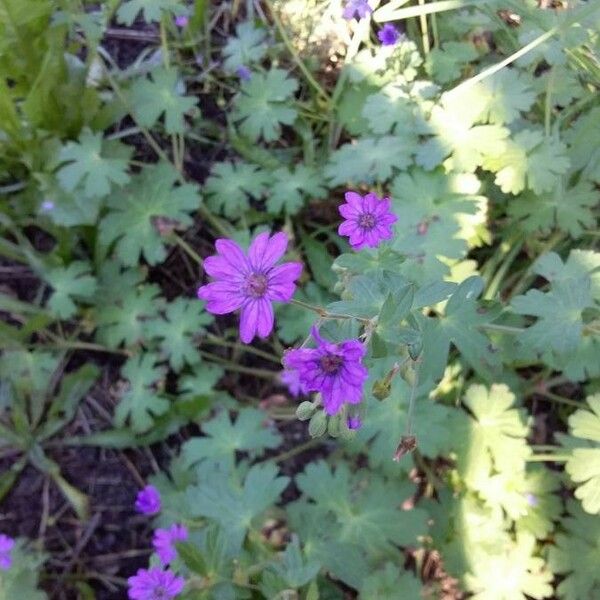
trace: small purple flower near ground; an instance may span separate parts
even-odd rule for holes
[[[350,245],[356,250],[366,247],[376,248],[384,240],[390,239],[393,235],[392,226],[398,219],[391,211],[391,200],[387,198],[380,199],[375,193],[368,193],[363,197],[354,191],[349,191],[345,193],[346,203],[339,206],[339,212],[345,220],[338,228],[339,235],[348,236]]]
[[[353,19],[356,16],[358,20],[365,18],[369,14],[373,12],[373,11],[368,2],[368,0],[348,0],[345,6],[343,13],[343,18],[349,20]]]
[[[41,203],[40,207],[40,211],[44,213],[46,213],[50,212],[54,210],[55,206],[54,202],[50,200],[45,200]]]
[[[252,78],[252,73],[250,69],[246,66],[242,65],[236,69],[236,74],[241,81],[248,81]]]
[[[525,496],[527,502],[530,507],[537,507],[539,502],[537,496],[531,493],[527,493]]]
[[[302,271],[302,263],[290,262],[275,266],[287,249],[288,239],[285,233],[281,232],[271,236],[266,231],[255,237],[246,254],[235,241],[224,239],[216,240],[217,255],[204,259],[204,267],[207,274],[217,280],[200,287],[197,292],[198,298],[207,301],[206,310],[214,314],[225,314],[241,309],[240,336],[243,343],[250,343],[256,334],[262,338],[267,337],[273,329],[274,317],[272,302],[290,302],[296,288],[295,281],[299,278]]]
[[[181,593],[185,585],[185,580],[181,577],[176,576],[173,572],[169,570],[164,571],[160,568],[155,567],[148,569],[139,569],[136,575],[128,578],[128,596],[130,600],[171,600]]]
[[[174,524],[167,529],[157,529],[154,533],[153,542],[153,546],[163,565],[168,566],[177,556],[177,552],[175,547],[175,543],[187,540],[188,536],[188,531],[185,526],[178,524]]]
[[[349,416],[347,420],[347,425],[350,430],[357,430],[361,428],[362,426],[362,421],[360,417],[358,416]]]
[[[0,534],[0,570],[7,570],[11,568],[12,564],[12,558],[11,553],[15,543],[14,539],[4,534]]]
[[[303,383],[300,379],[299,371],[295,370],[284,370],[279,374],[280,379],[286,386],[293,397],[296,398],[301,395],[305,395],[308,391]]]
[[[187,27],[189,23],[189,18],[185,15],[180,15],[175,18],[175,24],[177,27],[182,29]]]
[[[387,46],[393,46],[398,42],[400,38],[400,34],[396,27],[390,23],[387,23],[382,29],[378,31],[377,35],[382,45]]]
[[[316,349],[296,349],[288,351],[284,358],[284,365],[289,369],[297,370],[301,382],[308,391],[321,392],[326,415],[334,415],[339,412],[344,403],[355,404],[361,403],[364,383],[368,376],[367,369],[363,366],[362,361],[366,351],[364,345],[358,340],[347,340],[339,344],[330,342],[321,337],[316,327],[312,326],[311,332],[318,345]]]
[[[161,508],[161,500],[159,491],[152,485],[146,485],[137,495],[135,506],[137,512],[146,515],[154,515],[160,512]]]

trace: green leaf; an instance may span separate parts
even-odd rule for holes
[[[525,410],[513,408],[515,397],[505,384],[493,384],[488,390],[484,385],[474,384],[468,388],[464,398],[464,403],[475,419],[471,422],[470,434],[464,438],[465,447],[459,454],[459,469],[467,481],[477,478],[483,467],[492,459],[496,470],[502,473],[512,474],[524,469],[525,459],[532,453],[526,441],[528,430],[525,420]]]
[[[186,466],[190,466],[206,458],[218,460],[226,460],[233,468],[236,452],[249,452],[252,456],[257,456],[263,453],[265,449],[277,447],[281,441],[279,434],[272,429],[265,426],[266,413],[249,407],[239,411],[235,423],[231,420],[228,411],[221,411],[212,420],[202,423],[203,437],[196,437],[184,443],[181,456],[183,462]]]
[[[150,353],[144,353],[139,356],[128,359],[122,369],[122,377],[128,380],[129,384],[122,396],[115,410],[115,424],[121,428],[129,418],[130,427],[136,432],[145,432],[154,424],[154,417],[161,415],[169,409],[169,401],[156,392],[156,386],[164,378],[165,370],[161,367],[156,366],[156,356]]]
[[[164,319],[155,319],[150,321],[146,328],[147,337],[160,338],[160,346],[162,354],[167,357],[173,370],[177,372],[183,368],[184,364],[193,365],[199,362],[201,358],[198,352],[194,338],[204,332],[204,326],[209,325],[215,319],[203,309],[203,304],[197,300],[190,300],[186,298],[177,298],[166,306]]]
[[[494,153],[488,153],[482,163],[483,167],[496,173],[495,182],[504,193],[520,194],[526,187],[538,194],[551,191],[557,183],[560,176],[566,173],[570,165],[566,145],[555,137],[546,137],[542,131],[535,129],[524,129],[515,135],[513,139],[505,140],[497,146]]]
[[[181,5],[180,0],[128,0],[119,7],[117,14],[117,18],[120,23],[131,26],[141,10],[145,23],[158,22],[162,19],[163,13],[170,15],[177,15],[184,14],[185,10]]]
[[[65,268],[56,268],[44,273],[44,277],[48,284],[53,288],[53,292],[48,301],[48,306],[56,316],[62,319],[67,319],[73,316],[77,310],[74,300],[83,299],[90,302],[96,291],[96,280],[90,273],[90,265],[81,261],[75,261]]]
[[[189,542],[180,542],[176,544],[178,556],[180,557],[187,568],[194,573],[204,577],[208,576],[208,571],[205,559],[201,551],[193,544]]]
[[[538,539],[545,539],[555,529],[555,523],[559,518],[562,511],[562,503],[557,494],[561,486],[560,480],[557,475],[545,468],[541,467],[528,470],[525,479],[525,494],[527,502],[526,514],[518,518],[515,524],[517,532],[526,531],[532,534]]]
[[[128,161],[134,149],[115,141],[109,142],[104,141],[102,133],[94,133],[86,128],[82,132],[77,142],[69,142],[60,150],[59,161],[68,163],[57,172],[57,178],[62,187],[69,192],[73,192],[80,184],[84,194],[89,198],[108,196],[112,183],[121,186],[127,183],[130,179],[128,172]]]
[[[562,526],[565,532],[556,535],[554,544],[549,547],[549,565],[554,573],[564,576],[557,588],[557,596],[562,600],[574,600],[591,599],[597,597],[600,592],[600,573],[597,567],[600,561],[600,518],[585,513],[576,501],[571,500],[567,504],[568,516],[562,519]]]
[[[360,589],[359,600],[398,600],[398,594],[401,589],[402,600],[421,600],[423,591],[421,582],[412,575],[412,573],[404,571],[399,564],[386,563],[385,568],[375,572],[365,579]]]
[[[473,593],[472,600],[526,600],[531,597],[537,600],[551,597],[553,593],[551,582],[553,577],[542,559],[534,555],[535,549],[535,537],[524,533],[517,536],[517,540],[500,549],[492,554],[481,552],[475,555],[475,560],[465,578],[466,588]]]
[[[588,112],[584,112],[566,132],[565,138],[569,145],[569,155],[573,168],[579,170],[583,170],[584,175],[597,183],[600,183],[600,148],[596,141],[600,138],[600,107],[594,107]]]
[[[273,181],[269,186],[266,203],[268,211],[272,214],[278,214],[283,211],[288,215],[295,215],[303,206],[306,199],[323,198],[326,194],[326,189],[322,182],[320,172],[314,168],[300,164],[293,170],[283,167],[272,172]]]
[[[303,249],[314,279],[316,283],[326,289],[332,289],[337,279],[331,269],[332,259],[324,243],[318,241],[305,234],[302,238]]]
[[[572,480],[577,486],[575,496],[580,500],[585,511],[592,514],[600,514],[600,393],[587,398],[587,403],[591,411],[580,409],[569,417],[569,426],[571,435],[592,442],[591,447],[577,448],[572,451],[572,455],[566,465],[566,470]]]
[[[165,131],[170,134],[185,132],[185,114],[197,105],[196,97],[185,95],[185,86],[180,81],[177,71],[170,69],[158,69],[151,72],[151,78],[137,78],[130,89],[131,103],[135,118],[142,127],[152,127],[163,113],[164,117]]]
[[[377,182],[385,182],[398,170],[404,170],[413,163],[413,155],[417,149],[418,143],[417,137],[409,133],[407,137],[390,135],[373,138],[363,137],[352,143],[343,145],[332,153],[328,163],[325,168],[325,175],[331,186],[353,183],[354,184],[371,184]]]
[[[494,157],[503,150],[509,131],[499,125],[476,125],[485,104],[485,98],[474,98],[466,104],[463,94],[446,95],[442,97],[441,103],[433,108],[429,121],[430,129],[434,137],[430,138],[420,145],[416,154],[416,163],[429,171],[441,164],[448,157],[444,164],[447,169],[451,168],[458,172],[473,172],[479,166],[484,165],[488,157]]]
[[[254,26],[253,22],[247,21],[239,23],[236,27],[236,35],[228,38],[227,42],[223,49],[223,55],[225,59],[223,65],[226,71],[230,72],[234,72],[239,68],[243,66],[247,67],[253,63],[259,62],[266,55],[268,48],[266,30]]]
[[[239,552],[247,532],[253,525],[254,520],[273,504],[277,502],[281,493],[288,483],[288,477],[279,476],[277,467],[270,462],[252,466],[241,482],[234,481],[226,470],[215,470],[215,466],[208,465],[200,473],[199,485],[188,488],[186,494],[194,515],[208,518],[219,524],[225,533],[229,548],[234,552]]]
[[[123,272],[116,262],[107,262],[101,267],[96,305],[98,328],[98,339],[113,349],[124,343],[128,346],[138,343],[144,338],[147,326],[145,322],[150,319],[158,318],[159,312],[164,306],[164,301],[160,294],[160,288],[154,284],[138,286],[144,276],[143,272],[133,269],[127,269]]]
[[[101,243],[106,246],[116,242],[116,252],[122,264],[129,266],[137,265],[141,254],[151,266],[166,259],[166,249],[155,224],[157,218],[167,219],[175,222],[176,226],[191,225],[192,219],[188,214],[198,208],[200,201],[196,186],[191,184],[175,185],[178,180],[178,175],[170,165],[161,163],[156,166],[145,167],[140,174],[134,176],[129,186],[115,194],[108,201],[109,212],[100,223],[99,230]]]
[[[242,84],[241,90],[234,104],[234,120],[241,121],[240,131],[252,141],[256,141],[262,137],[266,141],[273,141],[279,138],[281,134],[281,125],[291,125],[296,118],[297,112],[291,101],[299,83],[294,79],[288,77],[288,73],[281,69],[272,69],[265,74],[257,72],[253,74],[252,78]]]
[[[48,595],[38,589],[38,580],[45,558],[44,554],[27,551],[23,540],[18,539],[11,552],[12,564],[11,568],[0,572],[0,600],[14,600],[18,598],[30,600],[46,600]]]
[[[432,49],[427,56],[425,67],[428,74],[436,81],[443,84],[447,84],[459,78],[466,65],[475,60],[478,56],[477,51],[472,43],[468,42],[462,42],[450,41],[442,44],[441,47]]]
[[[479,306],[477,299],[483,288],[483,281],[478,277],[470,277],[459,285],[448,301],[443,314],[436,318],[428,318],[417,315],[423,334],[423,346],[429,351],[425,351],[421,372],[424,377],[430,377],[436,380],[441,377],[445,368],[451,342],[459,350],[463,359],[484,378],[491,380],[498,374],[501,368],[501,359],[500,354],[488,338],[478,329],[493,320],[497,315]]]
[[[249,207],[249,198],[257,199],[262,196],[271,180],[268,173],[256,166],[243,162],[230,163],[224,162],[214,164],[211,170],[211,174],[206,181],[204,188],[207,198],[207,203],[210,208],[219,212],[232,219],[239,219]]]
[[[591,183],[584,180],[571,187],[566,186],[565,178],[561,177],[553,189],[548,192],[536,195],[531,192],[524,192],[509,203],[508,208],[511,215],[527,233],[538,232],[549,234],[556,228],[567,232],[574,238],[578,238],[583,234],[585,229],[593,229],[597,222],[593,212],[594,207],[600,202],[600,193]]]

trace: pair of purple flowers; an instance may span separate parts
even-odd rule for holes
[[[277,265],[287,250],[288,238],[282,231],[272,236],[265,232],[260,234],[252,241],[247,254],[233,240],[221,239],[216,241],[217,254],[204,260],[205,271],[215,280],[198,288],[198,297],[206,302],[206,309],[213,314],[226,314],[241,309],[240,335],[243,343],[250,343],[256,335],[265,339],[271,332],[274,325],[273,302],[290,302],[296,288],[296,281],[302,273],[302,264],[295,261]],[[345,403],[357,404],[361,401],[363,385],[369,374],[361,362],[367,350],[359,340],[347,340],[337,345],[321,337],[317,328],[313,326],[312,335],[317,344],[315,349],[300,349],[288,351],[284,360],[286,370],[281,379],[289,385],[293,393],[321,392],[326,414],[336,415]],[[339,226],[338,234],[348,236],[352,247],[357,250],[367,247],[377,247],[382,241],[392,238],[392,227],[398,218],[391,213],[391,202],[389,198],[380,199],[373,193],[363,195],[350,191],[345,194],[346,202],[338,208],[345,221]]]
[[[160,567],[153,567],[149,569],[139,569],[135,576],[128,578],[128,595],[131,600],[168,600],[176,597],[183,589],[186,581],[169,569],[164,569]],[[166,567],[177,558],[176,543],[187,540],[189,531],[181,524],[174,524],[166,529],[157,529],[154,533],[153,546],[163,566]],[[149,516],[157,515],[161,509],[161,500],[159,491],[153,485],[148,485],[138,493],[135,504],[136,510],[142,514]]]
[[[367,17],[367,15],[371,14],[373,11],[367,0],[348,0],[343,11],[343,17],[348,20],[355,19],[360,20]],[[377,33],[379,41],[385,46],[394,46],[400,39],[400,33],[392,23],[388,23]]]

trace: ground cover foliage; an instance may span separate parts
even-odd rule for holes
[[[301,0],[220,3],[177,0],[73,1],[0,0],[0,344],[0,598],[126,598],[199,600],[240,598],[404,600],[437,598],[594,600],[600,596],[600,265],[597,224],[600,195],[600,4],[525,0],[348,2]],[[276,303],[275,328],[247,345],[240,341],[237,315],[213,315],[196,295],[217,239],[228,238],[246,248],[263,233],[281,231],[289,238],[285,260],[303,264],[293,302]],[[329,411],[327,401],[281,373],[287,350],[359,340],[368,372],[360,402]],[[64,475],[67,455],[120,456],[127,467],[113,487],[132,485],[121,529],[141,532],[134,542],[122,534],[114,552],[90,563],[85,552],[102,521],[101,500],[78,477]],[[351,247],[339,230],[339,209],[348,190],[391,198],[393,236],[374,247]],[[174,559],[152,551],[151,530],[165,531],[177,523],[187,531],[173,539]],[[160,496],[160,508],[133,518],[135,490],[149,483]],[[162,576],[163,595],[130,579],[139,568]],[[19,496],[21,482],[39,477],[44,503]],[[30,501],[34,528],[24,528],[14,507]]]

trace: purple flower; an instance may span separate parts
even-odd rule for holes
[[[372,9],[369,5],[367,0],[348,0],[345,6],[343,13],[343,18],[348,20],[352,19],[356,16],[358,20],[365,18],[368,14],[372,13]]]
[[[54,210],[55,206],[54,202],[50,200],[45,200],[41,203],[40,207],[40,211],[44,213],[50,212]]]
[[[4,534],[0,534],[0,570],[8,570],[12,565],[12,561],[11,552],[15,544],[14,539]]]
[[[177,524],[173,524],[167,529],[158,529],[154,532],[153,543],[154,548],[160,560],[165,566],[171,563],[177,556],[177,552],[175,547],[175,543],[187,540],[188,536],[188,532],[185,526]]]
[[[347,425],[350,430],[357,430],[361,428],[362,426],[362,421],[360,417],[358,416],[349,416],[347,420]]]
[[[139,569],[136,575],[128,578],[128,596],[130,600],[170,600],[180,594],[184,587],[185,581],[182,577],[178,577],[170,570],[163,571],[161,568],[154,567],[149,569]]]
[[[397,217],[390,211],[391,203],[389,198],[380,199],[375,193],[368,193],[363,197],[355,192],[349,191],[345,193],[346,203],[339,206],[339,212],[345,220],[338,228],[339,235],[348,236],[350,245],[356,250],[366,247],[377,247],[382,240],[390,239],[393,235],[391,226],[397,221]]]
[[[387,46],[392,46],[396,44],[400,38],[400,34],[396,27],[390,23],[388,23],[380,30],[379,30],[377,35],[382,45]]]
[[[252,73],[250,69],[246,66],[242,65],[236,69],[236,74],[240,80],[244,81],[248,81],[252,78]]]
[[[179,28],[185,28],[188,26],[189,22],[189,18],[185,15],[180,15],[175,18],[175,25]]]
[[[154,515],[160,512],[161,508],[161,499],[159,491],[152,485],[148,485],[138,493],[136,498],[135,507],[138,512],[147,515]]]
[[[274,317],[272,301],[289,302],[295,291],[295,280],[301,275],[302,263],[290,262],[274,266],[287,250],[288,240],[286,234],[281,232],[270,237],[269,233],[265,232],[256,236],[250,246],[247,255],[233,240],[219,239],[215,243],[218,254],[204,259],[205,272],[217,280],[200,287],[197,292],[198,298],[207,301],[206,309],[213,314],[226,314],[241,308],[240,335],[243,343],[250,343],[256,335],[263,338],[267,337],[273,329]]]
[[[301,382],[308,391],[317,391],[321,392],[326,414],[331,415],[337,414],[344,403],[356,404],[362,401],[363,385],[368,376],[367,370],[362,363],[362,359],[366,351],[364,345],[358,340],[347,340],[338,344],[326,341],[320,335],[317,329],[313,326],[310,332],[317,343],[317,349],[297,349],[288,351],[284,358],[284,365],[289,369],[297,370]]]
[[[284,370],[279,374],[280,379],[286,386],[294,398],[296,398],[301,395],[305,395],[308,391],[303,383],[300,379],[299,371],[295,370]]]
[[[527,503],[530,507],[537,507],[539,502],[537,496],[531,493],[527,493],[525,496]]]

